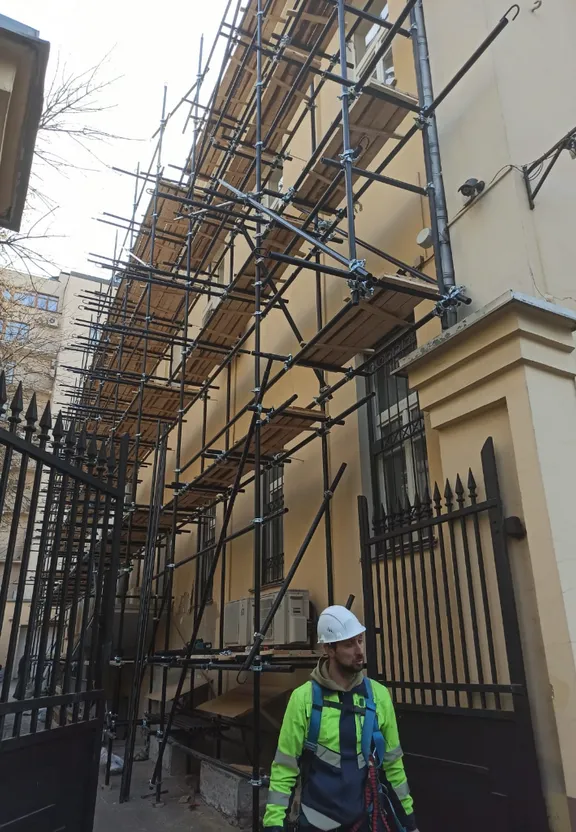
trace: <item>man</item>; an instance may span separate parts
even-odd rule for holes
[[[350,832],[365,832],[370,829],[417,832],[412,801],[402,761],[402,755],[393,705],[386,687],[363,676],[364,655],[363,636],[365,628],[351,611],[342,606],[329,606],[320,616],[318,622],[318,642],[324,645],[325,654],[311,675],[311,679],[292,693],[287,707],[271,772],[269,795],[264,821],[264,828],[277,830],[283,827],[299,775],[301,782],[299,825],[302,830],[339,830]]]

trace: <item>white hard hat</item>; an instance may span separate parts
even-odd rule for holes
[[[317,627],[318,641],[321,644],[328,644],[347,640],[355,637],[366,631],[366,629],[352,612],[343,606],[338,605],[334,605],[327,608],[320,614]]]

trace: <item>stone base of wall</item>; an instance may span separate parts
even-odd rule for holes
[[[200,770],[200,795],[206,803],[222,812],[228,819],[242,827],[249,827],[252,822],[252,787],[246,778],[223,770],[212,764],[203,761]],[[267,788],[260,788],[260,813],[262,818],[266,805],[268,792]],[[252,770],[247,766],[238,766],[238,769],[247,772]]]

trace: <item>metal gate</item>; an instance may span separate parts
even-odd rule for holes
[[[65,433],[60,415],[52,426],[49,403],[38,424],[35,395],[23,418],[22,388],[18,388],[0,433],[0,646],[4,663],[0,700],[0,829],[10,832],[87,832],[92,831],[102,733],[104,697],[101,674],[109,656],[127,461],[127,438],[121,441],[119,461],[115,460],[112,449],[70,429]],[[0,405],[3,411],[6,400],[4,374],[0,376]]]
[[[483,483],[477,483],[470,470],[463,482],[460,476],[446,486],[398,507],[394,515],[375,517],[373,536],[370,532],[367,499],[359,496],[359,514],[369,675],[387,684],[395,701],[407,772],[420,828],[445,832],[542,832],[549,828],[536,757],[520,634],[493,443],[490,437],[481,451]]]

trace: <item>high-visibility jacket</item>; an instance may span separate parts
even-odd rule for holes
[[[318,744],[311,763],[306,768],[301,799],[301,811],[310,825],[324,829],[353,824],[363,812],[364,787],[366,771],[361,745],[366,689],[362,683],[349,692],[339,692],[322,688],[324,705],[322,709]],[[286,814],[301,768],[305,744],[309,731],[313,702],[312,682],[306,682],[292,693],[287,707],[271,772],[268,802],[264,819],[264,827],[278,827],[284,824]],[[400,801],[407,817],[413,814],[413,804],[404,769],[394,708],[389,692],[382,684],[371,680],[371,684],[378,725],[386,743],[382,765],[387,779]]]

